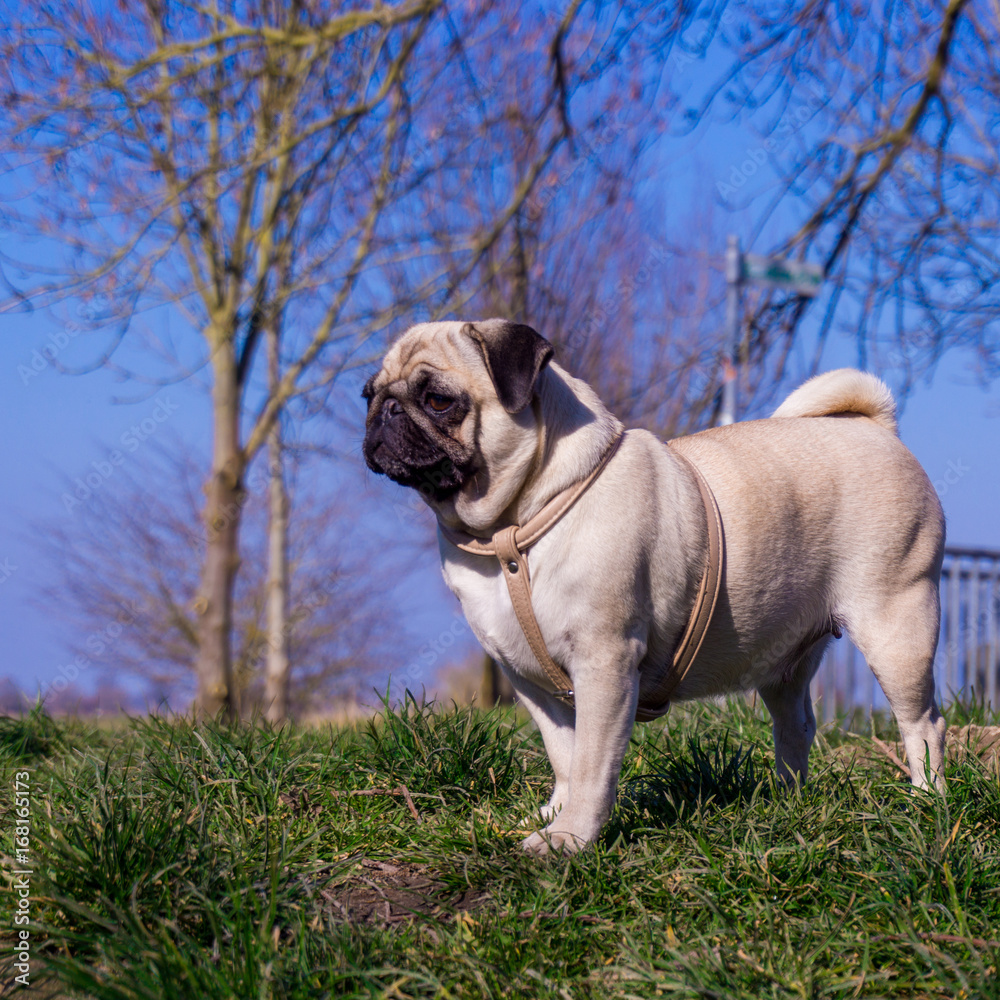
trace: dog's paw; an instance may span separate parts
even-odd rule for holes
[[[568,855],[576,853],[589,845],[599,836],[601,824],[595,823],[588,818],[576,822],[564,811],[544,829],[526,838],[522,844],[524,850],[537,856],[542,856],[553,853]]]
[[[551,831],[547,828],[530,835],[522,843],[522,848],[528,853],[538,857],[554,854],[570,855],[576,853],[585,847],[588,841],[566,831]]]
[[[524,824],[528,826],[538,823],[539,817],[544,824],[549,824],[559,813],[560,807],[548,804],[539,808],[536,814],[528,821]]]
[[[551,802],[545,805],[540,806],[536,812],[522,819],[518,825],[519,828],[526,829],[530,829],[538,826],[540,821],[543,824],[551,824],[561,810],[561,801],[559,805],[553,805]]]

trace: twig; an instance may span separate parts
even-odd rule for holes
[[[871,738],[873,744],[894,764],[909,778],[912,777],[910,768],[900,760],[893,748],[877,737],[873,735]]]
[[[408,789],[405,785],[400,785],[399,790],[402,794],[413,817],[418,824],[422,824],[422,819],[415,805],[412,797]]]
[[[918,932],[915,936],[923,941],[930,941],[938,943],[959,944],[968,944],[980,948],[1000,948],[1000,941],[965,937],[949,934],[925,932]],[[886,941],[903,942],[912,940],[909,936],[897,934],[883,934],[869,938],[871,942]]]
[[[410,812],[418,823],[422,823],[422,819],[414,803],[413,795],[405,785],[401,785],[396,789],[380,789],[332,790],[332,794],[337,797],[344,795],[349,797],[354,796],[372,796],[383,795],[403,797]],[[422,797],[436,798],[438,796],[426,795]]]
[[[878,750],[905,775],[909,778],[912,777],[910,769],[898,756],[893,748],[876,736],[872,735],[870,738],[872,744]],[[851,733],[847,733],[848,736],[857,739],[864,739],[859,734]]]
[[[611,920],[587,914],[577,915],[562,912],[546,911],[537,912],[529,909],[518,911],[503,910],[497,916],[501,918],[513,917],[517,919],[537,918],[566,920],[571,919],[584,923],[597,925],[604,924],[614,924]]]

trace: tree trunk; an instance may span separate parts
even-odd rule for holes
[[[265,696],[265,719],[276,727],[287,720],[290,666],[289,653],[288,602],[289,596],[288,541],[289,502],[284,480],[283,453],[280,419],[276,419],[268,436],[269,465],[270,469],[269,492],[266,677]],[[279,338],[273,326],[268,332],[268,352],[269,382],[272,389],[277,386],[280,377],[279,364]]]
[[[221,339],[215,344],[212,359],[214,375],[213,398],[213,450],[211,475],[207,485],[205,512],[206,550],[196,610],[198,614],[197,712],[200,717],[214,718],[222,713],[226,721],[237,721],[239,707],[233,685],[232,642],[234,581],[239,564],[239,530],[244,494],[242,484],[244,464],[238,429],[239,397],[236,365],[232,338]]]
[[[490,707],[496,705],[509,705],[514,703],[515,693],[510,682],[496,661],[484,652],[483,674],[480,692],[480,696],[483,707]]]

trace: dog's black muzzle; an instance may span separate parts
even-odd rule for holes
[[[369,420],[363,448],[366,464],[376,473],[383,474],[401,485],[419,490],[425,497],[438,501],[446,499],[462,487],[471,470],[456,463],[406,412],[397,399],[388,396],[383,403],[377,415]]]

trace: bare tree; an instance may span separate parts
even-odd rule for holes
[[[267,450],[269,477],[268,500],[267,606],[266,621],[267,643],[265,678],[264,717],[273,725],[283,725],[288,715],[291,664],[290,647],[289,608],[290,574],[288,541],[290,508],[286,477],[282,420],[284,415],[279,415],[273,422],[268,435]],[[267,390],[272,396],[277,392],[281,377],[281,339],[283,312],[272,308],[263,321],[267,351]]]
[[[642,155],[643,136],[616,115],[591,129],[589,146],[578,140],[576,152],[563,152],[550,183],[538,189],[482,264],[470,310],[485,315],[501,315],[532,324],[555,344],[557,360],[594,386],[611,409],[631,425],[643,426],[666,438],[710,423],[718,396],[721,354],[726,350],[722,320],[725,290],[723,276],[705,249],[678,246],[646,220],[662,216],[648,196],[640,212],[636,191],[649,182],[653,163]],[[690,230],[712,232],[711,221],[700,220]]]
[[[1000,28],[995,9],[961,0],[942,3],[824,4],[739,8],[723,3],[703,3],[677,28],[671,67],[685,70],[708,52],[716,64],[730,52],[727,67],[680,120],[693,128],[724,108],[759,130],[760,139],[720,164],[715,193],[727,208],[746,207],[758,199],[757,228],[747,236],[775,253],[820,260],[829,282],[822,315],[803,325],[813,300],[781,292],[746,291],[747,322],[742,352],[747,364],[744,405],[764,402],[785,374],[793,346],[809,343],[814,371],[832,329],[851,332],[862,364],[899,369],[904,391],[950,347],[972,347],[984,379],[1000,373],[1000,342],[996,338],[999,206],[996,194],[1000,142],[1000,89],[996,65]],[[540,186],[484,262],[475,300],[480,312],[503,314],[532,323],[555,341],[560,360],[597,387],[610,406],[628,420],[668,436],[695,430],[713,420],[728,346],[722,337],[722,276],[707,256],[725,245],[719,216],[689,230],[707,235],[701,246],[645,230],[638,217],[660,214],[647,192],[640,210],[633,203],[645,167],[633,133],[611,118],[609,131],[620,160],[598,174],[580,167],[598,149],[564,149],[546,185]],[[780,183],[764,197],[751,180],[769,160]]]
[[[895,370],[903,393],[950,348],[968,348],[985,380],[1000,374],[1000,342],[997,338],[1000,201],[996,196],[1000,150],[1000,87],[996,67],[1000,28],[994,8],[961,0],[940,3],[804,4],[774,8],[710,2],[697,5],[675,23],[668,65],[677,87],[704,56],[706,66],[682,115],[671,101],[670,130],[708,129],[720,115],[741,119],[759,137],[716,164],[717,210],[690,211],[691,224],[667,234],[645,227],[641,218],[663,218],[663,206],[641,183],[657,165],[635,149],[635,134],[626,131],[611,142],[627,159],[594,181],[578,166],[565,171],[568,183],[538,188],[525,208],[529,223],[505,235],[506,263],[492,271],[485,294],[500,309],[505,302],[561,344],[564,362],[595,384],[615,411],[666,436],[693,431],[714,419],[729,346],[723,336],[721,255],[726,236],[724,210],[742,209],[757,222],[745,238],[755,249],[820,261],[826,273],[828,294],[819,300],[752,288],[744,290],[743,408],[762,409],[787,373],[791,357],[807,352],[806,374],[817,369],[832,330],[854,339],[859,365]]]
[[[268,461],[270,475],[268,501],[267,645],[266,665],[265,718],[275,726],[284,723],[287,717],[290,680],[290,667],[288,617],[289,572],[288,543],[289,500],[285,484],[284,453],[280,419],[275,419],[268,437]],[[273,326],[267,333],[269,381],[273,389],[280,377],[279,337]]]
[[[211,468],[203,513],[206,537],[196,602],[198,706],[205,714],[236,713],[231,643],[245,474],[291,397],[323,388],[358,357],[366,340],[421,306],[435,315],[461,304],[468,279],[508,226],[570,133],[569,100],[574,91],[612,71],[636,19],[595,8],[582,20],[579,0],[555,18],[485,1],[453,7],[440,0],[416,0],[347,9],[326,2],[214,1],[208,6],[152,1],[119,9],[45,3],[19,10],[0,47],[0,122],[14,182],[33,170],[45,196],[21,199],[13,220],[24,232],[63,242],[69,255],[43,267],[30,254],[3,267],[15,308],[27,300],[51,307],[82,291],[103,294],[107,308],[94,319],[112,330],[99,360],[121,373],[155,382],[187,373],[127,369],[116,350],[137,310],[165,304],[178,311],[202,338],[187,367],[210,370],[213,402]],[[284,316],[279,377],[264,388],[253,382],[258,347],[267,315]],[[511,114],[531,124],[531,146],[515,155],[496,146],[495,126]],[[50,273],[41,284],[13,287],[17,267]],[[462,210],[469,191],[488,191],[475,214]],[[593,36],[600,35],[599,59],[588,55]],[[446,243],[447,254],[427,252]]]
[[[645,221],[656,212],[636,212],[635,196],[652,166],[642,155],[646,133],[656,131],[655,116],[644,131],[635,130],[621,111],[610,112],[578,138],[573,150],[562,150],[550,178],[532,196],[481,263],[468,307],[471,314],[504,316],[533,325],[555,345],[557,361],[594,386],[608,405],[630,426],[643,426],[664,437],[706,426],[713,418],[719,387],[720,357],[726,346],[720,335],[724,283],[705,258],[691,261],[692,252],[671,245]],[[510,701],[514,692],[491,657],[483,656],[480,698],[486,704]]]
[[[749,309],[748,350],[772,382],[783,374],[794,345],[808,339],[813,347],[811,369],[819,365],[832,330],[853,338],[860,365],[896,369],[904,392],[951,347],[970,349],[984,380],[1000,374],[998,250],[1000,155],[1000,84],[996,60],[1000,31],[995,5],[964,0],[862,4],[838,0],[834,3],[739,7],[716,1],[700,5],[681,46],[684,70],[703,56],[726,62],[726,70],[698,94],[682,120],[694,128],[724,110],[755,129],[759,138],[720,166],[716,187],[720,201],[730,208],[755,206],[756,225],[748,240],[779,254],[816,261],[824,268],[829,294],[816,301],[778,291],[756,297]],[[775,186],[758,183],[766,162],[777,179]]]
[[[60,579],[41,596],[45,607],[71,629],[74,675],[98,674],[118,684],[128,677],[150,699],[182,706],[196,693],[198,568],[208,541],[201,518],[199,489],[206,461],[176,439],[148,449],[121,468],[88,501],[75,505],[63,518],[35,526],[49,561],[59,569]],[[259,706],[267,718],[273,706],[273,653],[276,648],[300,666],[296,686],[283,694],[286,712],[351,692],[391,660],[398,632],[386,625],[382,588],[370,585],[373,565],[387,578],[393,574],[374,553],[358,547],[346,552],[342,535],[357,532],[357,512],[350,500],[357,484],[344,482],[339,497],[324,480],[322,497],[304,472],[290,491],[295,497],[296,521],[285,524],[283,564],[292,583],[281,591],[288,603],[280,622],[271,608],[274,597],[273,514],[275,476],[273,463],[263,455],[248,473],[242,504],[244,562],[234,597],[234,699],[244,708]],[[282,455],[281,493],[287,489],[288,455]]]

